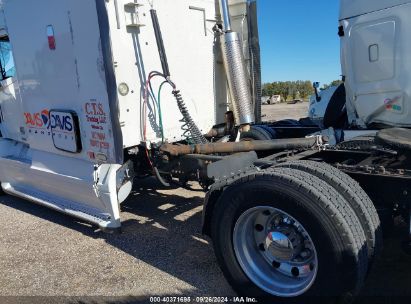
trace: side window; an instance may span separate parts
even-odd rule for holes
[[[1,80],[16,76],[15,75],[15,69],[14,60],[13,56],[10,42],[8,36],[2,36],[4,37],[0,37],[0,76]]]

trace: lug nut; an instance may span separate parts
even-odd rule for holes
[[[262,225],[258,224],[255,226],[255,228],[258,232],[262,232],[264,229],[264,227]]]
[[[300,255],[302,258],[306,258],[310,256],[311,254],[310,250],[306,249],[308,250],[305,250],[300,253]]]
[[[293,267],[291,271],[291,272],[294,277],[298,277],[300,274],[300,272],[298,268],[297,267]]]
[[[276,261],[273,261],[272,264],[274,268],[278,269],[281,265],[282,264]]]

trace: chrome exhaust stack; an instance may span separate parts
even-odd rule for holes
[[[220,8],[224,29],[221,38],[221,44],[224,64],[228,82],[229,90],[233,105],[233,111],[235,116],[236,124],[243,126],[247,129],[247,126],[255,122],[254,109],[253,109],[250,83],[244,57],[240,35],[236,32],[232,31],[228,0],[219,0]]]

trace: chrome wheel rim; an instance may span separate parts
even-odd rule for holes
[[[233,233],[233,244],[236,257],[242,269],[251,281],[260,288],[271,295],[282,297],[295,297],[303,294],[309,290],[314,283],[318,270],[318,263],[317,252],[311,237],[303,226],[294,218],[285,212],[272,207],[260,206],[248,210],[241,215],[237,221]]]

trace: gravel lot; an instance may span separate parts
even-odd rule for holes
[[[153,179],[140,180],[139,186],[131,197],[122,207],[123,231],[122,235],[108,235],[97,231],[89,225],[47,209],[22,200],[7,196],[0,198],[0,212],[3,217],[0,244],[0,295],[12,296],[102,296],[199,295],[232,295],[233,293],[222,276],[215,260],[212,248],[201,234],[201,210],[204,193],[199,191],[191,191],[182,189],[162,190],[152,190],[162,188]]]
[[[297,119],[309,116],[308,115],[308,111],[309,103],[304,101],[303,103],[299,103],[292,105],[285,104],[265,105],[262,106],[263,120],[266,121],[271,121],[285,119]]]
[[[163,190],[152,178],[139,181],[134,193],[122,207],[123,235],[108,235],[97,231],[89,225],[53,211],[10,196],[0,196],[0,209],[2,229],[0,233],[0,297],[0,303],[59,303],[64,302],[101,303],[134,302],[140,297],[169,295],[200,296],[234,296],[233,292],[223,277],[218,267],[211,247],[200,231],[202,202],[204,195],[195,185],[193,191],[182,189]],[[384,253],[371,275],[359,303],[382,303],[384,299],[377,296],[393,297],[403,302],[411,302],[411,258],[401,251],[400,241],[402,236],[395,231],[387,234]],[[305,113],[307,104],[300,104],[295,106],[283,105],[263,106],[268,119],[276,119],[280,113]],[[15,298],[15,296],[54,296],[47,298]],[[107,296],[104,298],[88,298],[87,296]],[[54,298],[57,297],[79,297],[77,298]]]

